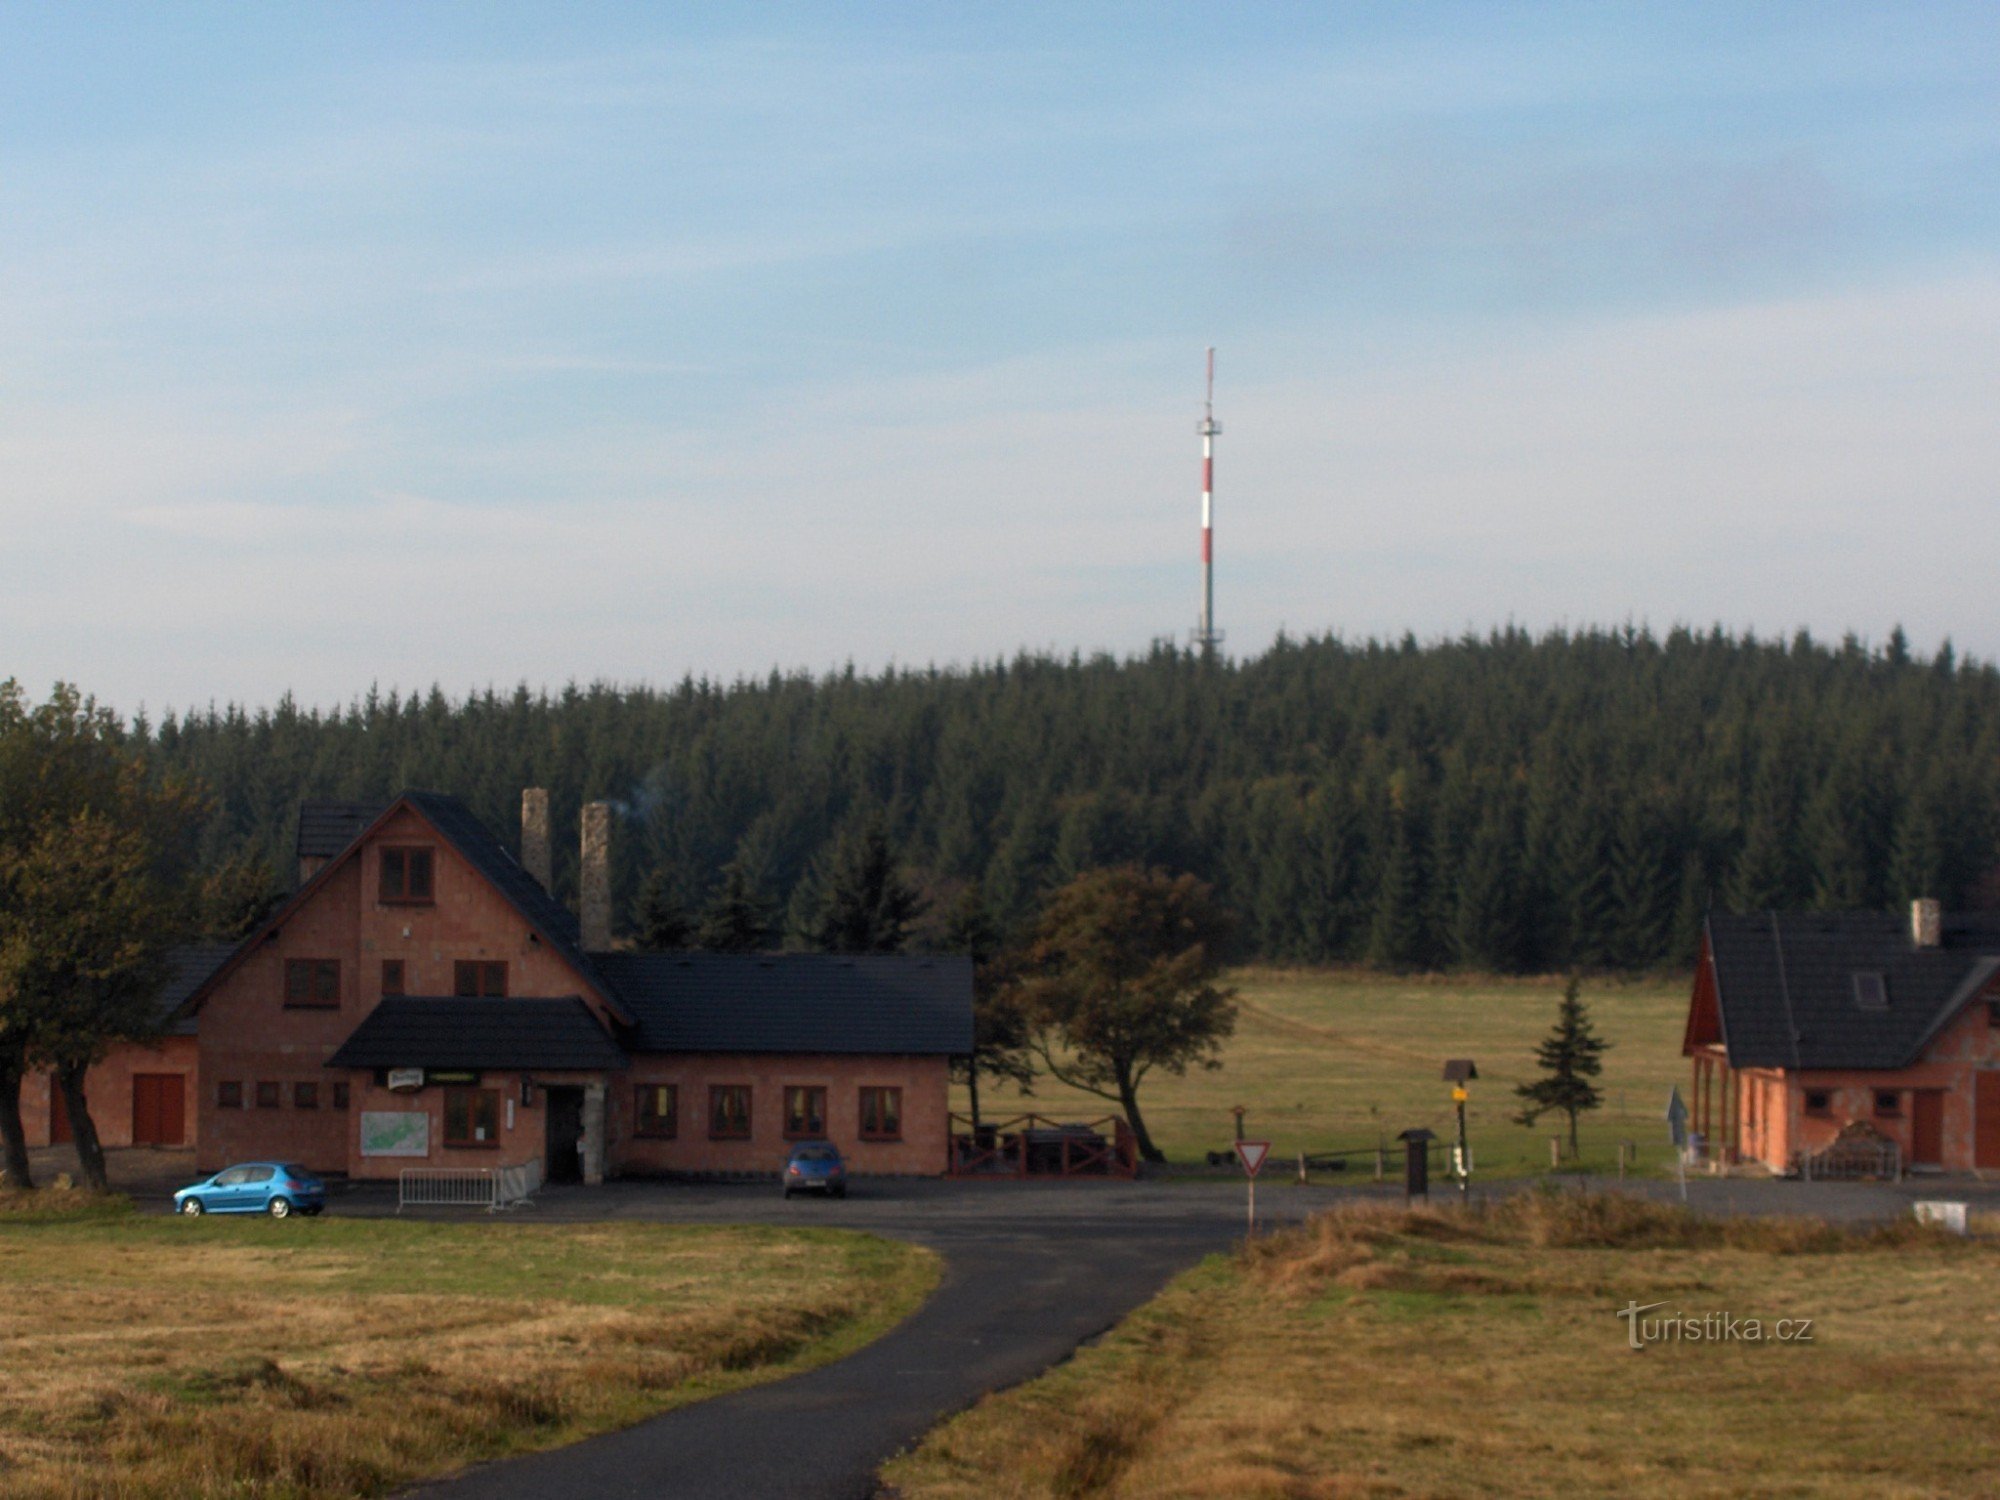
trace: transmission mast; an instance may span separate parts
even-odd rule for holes
[[[1214,438],[1223,430],[1214,417],[1213,400],[1215,348],[1207,348],[1207,373],[1204,415],[1198,427],[1202,440],[1201,555],[1203,580],[1202,603],[1199,621],[1191,639],[1204,657],[1211,657],[1224,639],[1224,633],[1215,626],[1213,576],[1213,460]]]

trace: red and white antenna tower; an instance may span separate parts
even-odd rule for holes
[[[1211,656],[1224,639],[1224,633],[1215,627],[1213,603],[1213,440],[1222,430],[1213,413],[1215,350],[1212,346],[1207,349],[1207,379],[1204,416],[1198,427],[1202,440],[1201,556],[1203,572],[1203,596],[1199,622],[1193,635],[1193,644],[1206,656]]]

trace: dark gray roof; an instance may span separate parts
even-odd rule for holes
[[[384,811],[384,804],[343,801],[316,800],[303,802],[300,807],[296,854],[302,858],[331,858],[339,854]]]
[[[170,975],[159,997],[159,1014],[164,1035],[196,1035],[196,1018],[193,1014],[177,1015],[191,994],[226,962],[236,950],[236,945],[229,943],[204,943],[178,946],[169,955]]]
[[[595,957],[638,1025],[631,1044],[644,1051],[964,1055],[972,1046],[972,964],[960,956],[786,954],[615,953]]]
[[[1939,1031],[2000,971],[2000,918],[1948,917],[1939,948],[1916,948],[1906,919],[1876,912],[1813,913],[1711,914],[1707,921],[1724,1040],[1731,1066],[1819,1069],[1901,1068],[1915,1062]],[[1857,1003],[1855,975],[1881,974],[1889,1002],[1876,1010]]]
[[[582,998],[465,998],[385,997],[326,1063],[330,1067],[369,1068],[413,1067],[483,1069],[611,1069],[625,1066],[625,1056]]]

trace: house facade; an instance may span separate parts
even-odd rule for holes
[[[1770,913],[1708,917],[1682,1048],[1692,1065],[1692,1126],[1724,1162],[1760,1163],[1779,1173],[1797,1171],[1840,1138],[1861,1134],[1894,1143],[1905,1168],[1951,1172],[2000,1171],[2000,919],[1948,916],[1932,901],[1915,902],[1908,923],[1879,913]]]
[[[547,794],[526,792],[519,859],[454,797],[410,791],[384,807],[311,803],[301,812],[298,890],[256,931],[234,947],[188,955],[156,1047],[120,1047],[85,1083],[106,1144],[121,1144],[121,1106],[154,1058],[172,1053],[177,1090],[183,1137],[204,1170],[247,1158],[277,1158],[357,1178],[392,1177],[405,1167],[502,1167],[540,1160],[551,1182],[629,1173],[774,1173],[793,1139],[832,1139],[857,1173],[940,1174],[946,1167],[949,1060],[971,1049],[971,963],[957,957],[614,952],[609,933],[609,807],[585,809],[581,921],[548,895]]]

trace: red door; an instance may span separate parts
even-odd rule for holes
[[[133,1110],[132,1141],[134,1145],[177,1146],[182,1145],[184,1133],[184,1103],[183,1078],[180,1074],[162,1075],[135,1074],[133,1078]]]
[[[1939,1090],[1915,1090],[1912,1095],[1913,1105],[1911,1147],[1911,1164],[1916,1165],[1942,1165],[1943,1109],[1944,1093]]]
[[[50,1103],[50,1123],[49,1140],[52,1145],[68,1143],[73,1139],[64,1099],[56,1079],[51,1074],[49,1083]]]
[[[1982,1071],[1976,1074],[1974,1166],[1980,1168],[2000,1168],[2000,1072]]]

